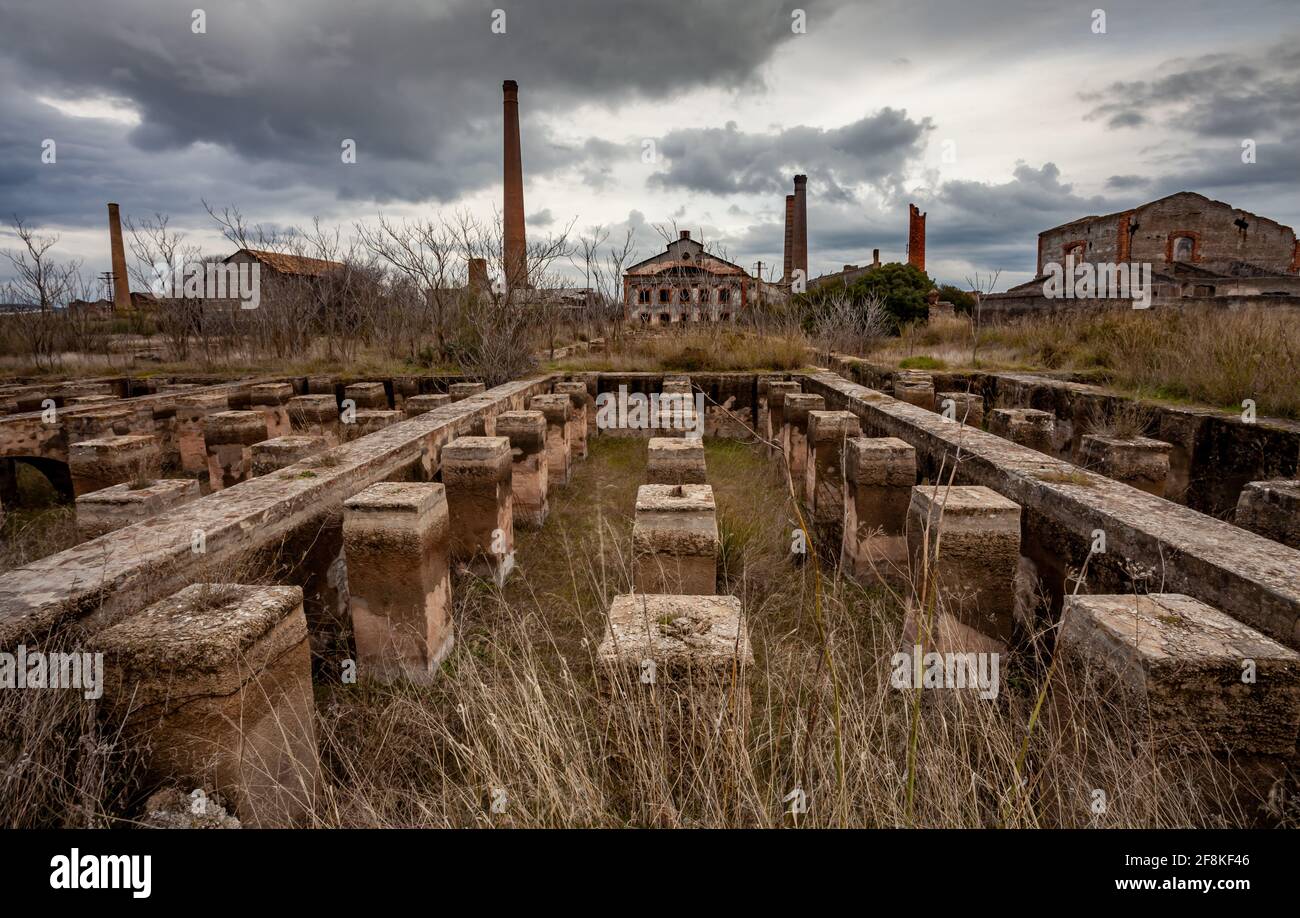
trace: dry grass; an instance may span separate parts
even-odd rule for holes
[[[579,357],[555,363],[554,368],[566,371],[643,372],[668,371],[690,372],[756,370],[780,371],[797,369],[807,364],[809,343],[803,335],[790,331],[768,334],[759,334],[722,327],[701,328],[693,326],[683,330],[672,330],[656,334],[626,334],[611,346],[607,354]]]
[[[1204,309],[1119,310],[1100,312],[1066,311],[1048,318],[1023,318],[1004,325],[987,325],[980,331],[977,368],[1074,371],[1128,392],[1141,392],[1159,398],[1198,403],[1240,411],[1242,399],[1253,399],[1260,414],[1300,419],[1300,322],[1293,310],[1253,308],[1231,311]],[[889,363],[916,356],[929,356],[956,370],[973,368],[971,325],[965,318],[938,320],[889,343],[869,356]]]

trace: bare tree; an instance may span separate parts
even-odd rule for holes
[[[65,320],[54,310],[76,298],[84,298],[86,291],[79,259],[60,263],[52,254],[53,247],[59,242],[59,235],[39,235],[33,227],[15,214],[10,223],[23,248],[0,251],[12,266],[13,278],[3,289],[5,300],[15,305],[32,307],[30,311],[15,316],[15,325],[27,351],[38,366],[48,369],[56,365],[66,336]]]
[[[982,301],[984,296],[990,294],[995,290],[1002,269],[996,269],[990,276],[982,278],[977,271],[972,279],[969,275],[965,279],[967,286],[974,296],[975,304],[972,314],[972,367],[978,367],[977,354],[982,314]]]

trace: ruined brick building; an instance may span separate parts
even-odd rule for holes
[[[627,320],[656,326],[695,321],[728,321],[734,319],[750,301],[755,280],[740,266],[705,252],[703,244],[691,238],[689,230],[682,230],[678,239],[671,242],[663,252],[629,267],[624,274],[624,313]]]

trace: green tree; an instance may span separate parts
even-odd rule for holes
[[[921,270],[910,264],[886,263],[871,271],[846,288],[833,284],[827,284],[803,296],[808,321],[815,321],[817,315],[827,307],[832,297],[845,292],[853,303],[864,308],[873,297],[879,297],[883,303],[893,334],[910,322],[928,320],[928,307],[926,295],[935,288],[934,282]]]

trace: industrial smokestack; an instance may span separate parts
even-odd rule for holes
[[[807,176],[801,174],[794,177],[795,192],[794,199],[793,264],[792,271],[802,270],[804,279],[808,280],[808,246],[807,229],[806,190]]]
[[[909,204],[908,257],[908,263],[915,266],[924,273],[925,269],[925,231],[926,214],[920,212],[914,204]]]
[[[131,301],[118,204],[108,203],[108,212],[111,252],[111,264],[113,280],[113,291],[114,311],[121,313],[129,312],[131,308]]]
[[[528,287],[526,245],[517,83],[512,79],[503,82],[504,110],[504,191],[503,214],[504,246],[503,258],[506,281],[510,288]]]
[[[784,282],[789,282],[792,274],[793,250],[793,232],[795,204],[795,198],[792,194],[785,197],[784,248],[783,273],[782,278]]]

